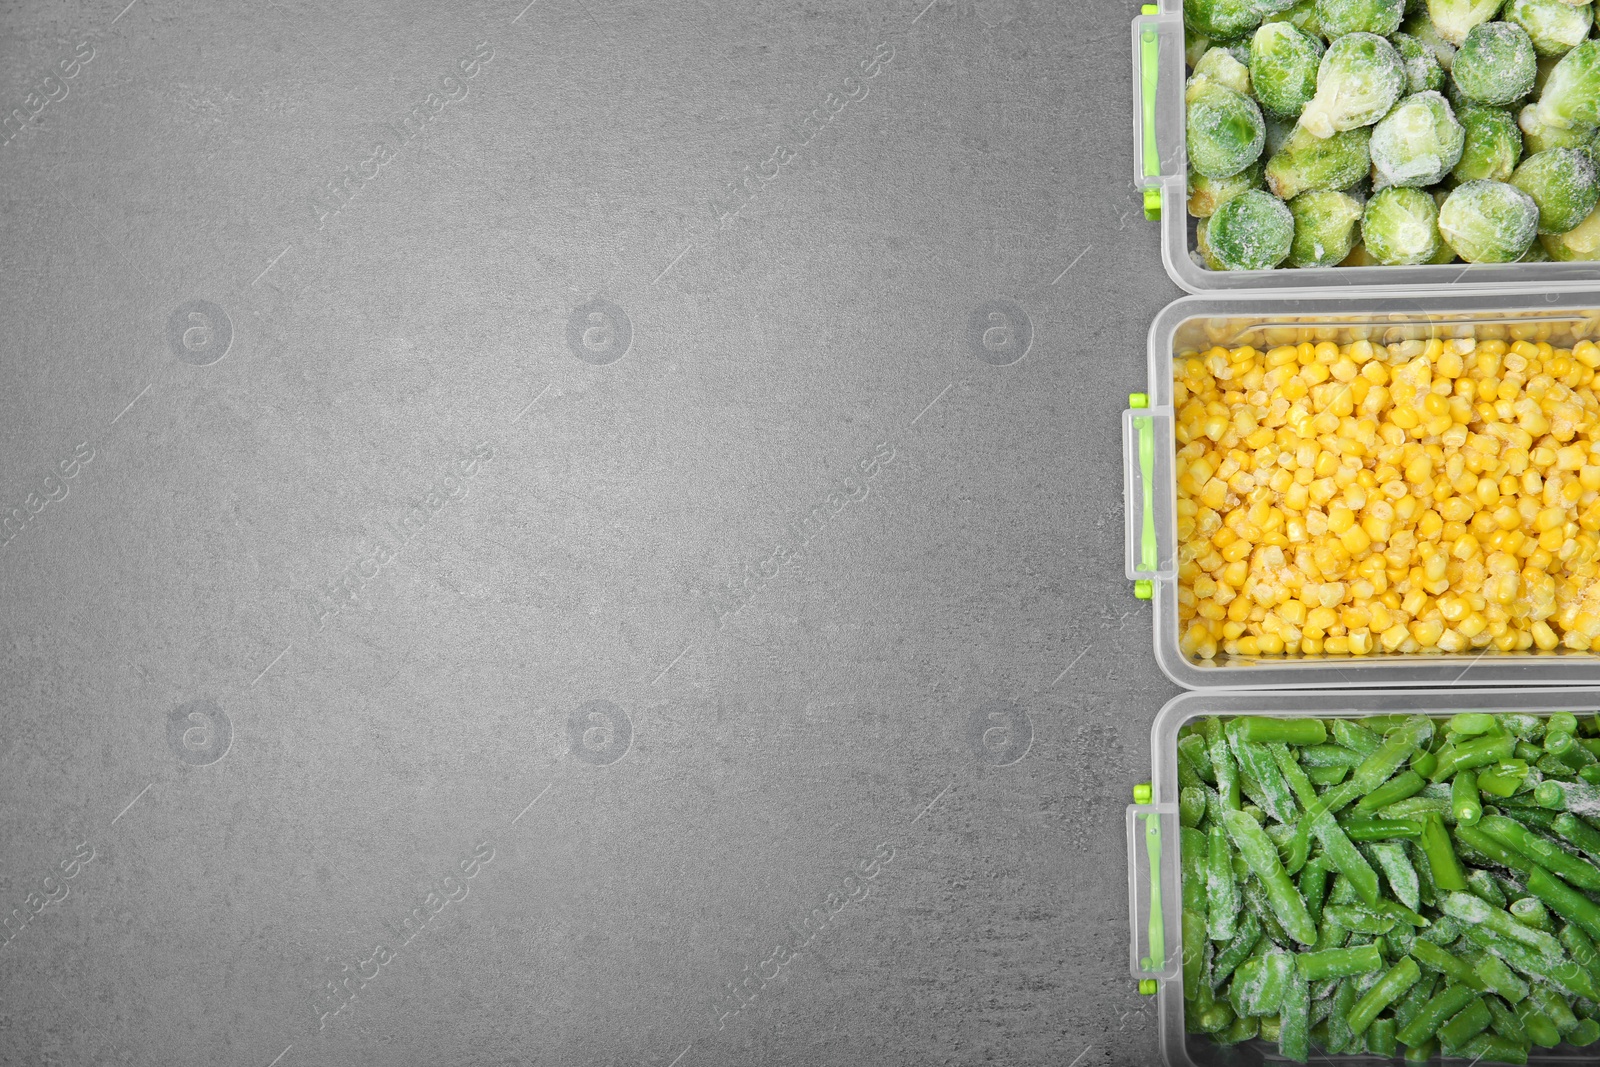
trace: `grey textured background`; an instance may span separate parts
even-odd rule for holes
[[[1153,666],[1148,612],[1122,578],[1119,412],[1143,381],[1145,329],[1175,292],[1130,184],[1128,23],[1137,7],[1017,0],[478,1],[462,3],[7,3],[0,15],[0,105],[14,109],[82,41],[95,55],[0,153],[0,510],[32,515],[0,552],[0,914],[60,895],[0,946],[0,1060],[8,1064],[677,1064],[1151,1064],[1154,1012],[1128,978],[1124,806],[1149,771],[1148,725],[1173,690]],[[353,164],[480,41],[493,53],[466,89],[319,228],[313,193]],[[375,578],[364,559],[461,450],[486,442],[494,455]],[[734,219],[718,224],[728,185],[798,139],[804,114],[865,86]],[[566,339],[573,311],[598,296],[626,311],[632,347],[604,366],[577,358]],[[832,893],[865,886],[736,1015],[731,992]],[[977,358],[968,321],[991,300],[1013,300],[1032,326],[1025,358]],[[213,301],[232,324],[224,358],[196,366],[168,336],[189,300]],[[391,932],[482,841],[495,855],[409,944]],[[791,531],[879,445],[894,457],[801,548]],[[382,943],[395,957],[319,1032],[325,987]],[[719,619],[717,598],[783,543],[797,550],[735,613]],[[622,758],[621,721],[573,716],[608,700],[632,730]],[[94,454],[69,480],[51,474],[84,443]],[[337,613],[324,590],[356,573]],[[870,882],[844,879],[892,849]],[[221,715],[183,718],[193,700]]]

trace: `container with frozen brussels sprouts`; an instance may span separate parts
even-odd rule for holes
[[[1161,220],[1164,264],[1175,282],[1190,291],[1376,285],[1408,287],[1588,284],[1600,279],[1600,29],[1593,0],[1159,0],[1134,21],[1136,176],[1148,217]]]

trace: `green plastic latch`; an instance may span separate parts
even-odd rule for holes
[[[1133,409],[1144,409],[1149,407],[1149,399],[1147,394],[1143,393],[1130,393],[1128,399],[1129,407]]]
[[[1151,783],[1146,782],[1134,786],[1133,791],[1133,798],[1135,803],[1139,805],[1148,805],[1152,802],[1153,796],[1153,787]]]
[[[1136,599],[1148,601],[1153,599],[1153,581],[1146,579],[1137,579],[1134,584],[1134,594]]]
[[[1159,39],[1154,26],[1146,26],[1141,33],[1141,65],[1143,140],[1143,173],[1145,177],[1158,178],[1160,174],[1159,151],[1156,135],[1156,106],[1159,66]],[[1161,216],[1161,195],[1158,187],[1144,189],[1144,211],[1147,219],[1158,220]],[[1159,14],[1159,5],[1146,4],[1141,8],[1144,16]]]
[[[1139,438],[1138,442],[1142,497],[1142,516],[1139,561],[1140,569],[1154,572],[1157,568],[1157,542],[1154,517],[1154,461],[1155,455],[1154,420],[1150,418],[1137,418],[1134,423]],[[1149,395],[1142,393],[1129,394],[1130,409],[1141,410],[1149,408]],[[1140,590],[1136,584],[1136,597]],[[1147,595],[1139,599],[1150,599]]]
[[[1148,922],[1148,940],[1150,953],[1148,970],[1157,970],[1164,967],[1166,958],[1164,939],[1164,926],[1160,868],[1161,846],[1161,835],[1159,817],[1154,811],[1145,815],[1146,827],[1146,841],[1151,882],[1150,891],[1150,910]],[[1147,798],[1152,795],[1150,783],[1144,783],[1135,790],[1136,799],[1141,794]]]
[[[1141,995],[1152,996],[1158,994],[1158,982],[1154,979],[1141,979],[1138,983],[1138,991]]]

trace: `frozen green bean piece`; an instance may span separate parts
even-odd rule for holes
[[[1204,784],[1190,762],[1180,750],[1176,761],[1178,782],[1180,789],[1197,788],[1202,788]]]
[[[1319,766],[1344,766],[1352,768],[1360,765],[1364,758],[1363,754],[1334,743],[1324,743],[1303,749],[1299,754],[1300,763],[1307,768]]]
[[[1224,813],[1226,828],[1233,843],[1262,884],[1274,913],[1286,931],[1302,944],[1309,945],[1315,943],[1317,932],[1303,901],[1283,867],[1276,848],[1259,825],[1246,814],[1231,811]]]
[[[1499,761],[1491,767],[1487,767],[1477,772],[1477,785],[1482,795],[1500,798],[1509,797],[1513,795],[1528,771],[1528,763],[1519,759]]]
[[[1299,812],[1290,789],[1274,759],[1272,752],[1260,744],[1244,740],[1235,733],[1230,739],[1232,749],[1242,773],[1257,782],[1265,811],[1276,821],[1288,824],[1297,820]]]
[[[1373,842],[1420,838],[1424,828],[1423,820],[1414,818],[1391,819],[1345,818],[1338,821],[1338,825],[1351,840],[1357,842]]]
[[[1353,1035],[1362,1035],[1377,1016],[1403,995],[1420,977],[1420,970],[1415,960],[1408,956],[1402,958],[1369,989],[1364,993],[1349,1014],[1348,1021]]]
[[[1327,730],[1321,720],[1312,717],[1283,719],[1255,716],[1245,716],[1234,720],[1238,735],[1242,740],[1255,743],[1281,743],[1299,746],[1312,746],[1321,744],[1326,740]]]
[[[1433,1038],[1445,1022],[1461,1011],[1478,997],[1477,991],[1470,986],[1462,984],[1451,984],[1433,996],[1406,1026],[1401,1029],[1397,1036],[1402,1044],[1413,1047],[1419,1046]]]
[[[1537,897],[1526,897],[1510,903],[1508,910],[1518,921],[1531,928],[1554,934],[1555,926],[1547,910]],[[1536,876],[1544,873],[1536,867],[1534,872],[1530,876],[1530,882]]]
[[[1553,712],[1547,717],[1546,724],[1547,731],[1551,730],[1573,734],[1579,733],[1579,722],[1575,713],[1569,711]]]
[[[1219,720],[1207,719],[1208,748],[1217,782],[1219,794],[1223,807],[1238,810],[1241,803],[1237,769]]]
[[[1381,738],[1361,724],[1349,719],[1333,719],[1331,730],[1335,742],[1344,747],[1360,753],[1364,759],[1377,750],[1381,743]]]
[[[1541,902],[1553,910],[1569,923],[1573,923],[1594,938],[1600,938],[1600,906],[1542,868],[1534,867],[1527,877],[1528,890]]]
[[[1546,1048],[1553,1048],[1561,1043],[1561,1036],[1555,1022],[1541,1012],[1536,1004],[1530,998],[1516,1007],[1517,1018],[1522,1024],[1532,1044]]]
[[[1212,988],[1219,988],[1245,960],[1251,957],[1265,936],[1262,924],[1253,912],[1247,911],[1238,919],[1237,932],[1232,940],[1214,957],[1211,980]]]
[[[1437,763],[1429,776],[1430,781],[1437,783],[1450,778],[1460,770],[1476,768],[1510,758],[1516,742],[1513,736],[1505,734],[1496,734],[1476,738],[1446,748],[1439,753]]]
[[[1382,934],[1392,929],[1398,920],[1391,916],[1381,914],[1358,905],[1326,905],[1323,913],[1344,928],[1358,933],[1371,934]]]
[[[1203,976],[1204,954],[1209,945],[1205,936],[1204,916],[1186,909],[1182,912],[1182,967],[1185,998],[1191,998],[1195,995]]]
[[[1377,948],[1369,945],[1353,948],[1335,949],[1298,954],[1297,963],[1301,975],[1309,982],[1353,976],[1379,971],[1383,966],[1383,960]]]
[[[1204,736],[1200,734],[1191,734],[1179,739],[1178,746],[1180,754],[1187,758],[1203,781],[1209,785],[1216,785],[1216,778]]]
[[[1438,1032],[1442,1052],[1447,1056],[1452,1055],[1469,1040],[1488,1028],[1492,1019],[1488,1007],[1481,998],[1475,998],[1469,1004],[1441,1026]]]
[[[1504,807],[1496,805],[1486,808],[1484,812],[1511,819],[1527,827],[1543,831],[1554,832],[1553,828],[1557,813],[1546,809],[1536,808]]]
[[[1600,1022],[1590,1019],[1583,1019],[1569,1031],[1565,1035],[1567,1042],[1576,1047],[1584,1047],[1591,1045],[1600,1040]]]
[[[1600,870],[1519,823],[1501,816],[1481,820],[1477,828],[1503,845],[1540,864],[1579,888],[1600,892]]]
[[[1287,945],[1291,940],[1276,916],[1261,883],[1257,878],[1251,877],[1240,882],[1240,892],[1247,910],[1253,913],[1261,923],[1266,937],[1279,945]],[[1266,946],[1258,946],[1258,951],[1264,951]]]
[[[1409,909],[1415,911],[1420,905],[1418,875],[1409,860],[1404,845],[1391,841],[1375,843],[1369,846],[1369,852],[1377,861],[1393,894]],[[1421,826],[1418,822],[1418,833],[1420,837]]]
[[[1439,814],[1435,812],[1428,814],[1424,821],[1424,829],[1420,839],[1421,846],[1426,856],[1434,883],[1439,890],[1459,892],[1467,888],[1465,875]]]
[[[1333,1009],[1328,1019],[1328,1033],[1327,1050],[1332,1053],[1338,1053],[1349,1049],[1354,1042],[1355,1036],[1349,1024],[1349,1015],[1354,1007],[1359,995],[1355,979],[1342,979],[1333,995]]]
[[[1343,781],[1349,774],[1350,768],[1346,766],[1331,766],[1329,767],[1309,767],[1305,769],[1306,776],[1314,785],[1326,787],[1336,785]],[[1291,209],[1293,204],[1298,204],[1308,196],[1322,195],[1318,193],[1306,193],[1291,203]],[[1342,193],[1328,194],[1342,197],[1346,195]],[[1359,209],[1356,217],[1360,218]]]
[[[1320,923],[1328,886],[1328,869],[1321,861],[1307,863],[1301,870],[1298,885],[1301,895],[1314,922]]]
[[[1443,817],[1453,817],[1449,815],[1450,804],[1448,798],[1427,797],[1418,795],[1383,807],[1375,813],[1376,817],[1387,819],[1405,819],[1414,818],[1425,819],[1429,813],[1436,813]]]
[[[1578,1019],[1563,998],[1546,987],[1535,985],[1530,992],[1528,1000],[1535,1005],[1542,1014],[1553,1021],[1560,1032],[1564,1034],[1578,1025]]]
[[[1448,733],[1464,736],[1481,735],[1495,731],[1497,727],[1495,716],[1487,713],[1479,712],[1466,712],[1452,715],[1445,726]]]
[[[1396,1025],[1393,1018],[1380,1018],[1374,1020],[1366,1030],[1366,1048],[1369,1053],[1391,1059],[1397,1054]]]
[[[1600,981],[1600,949],[1585,931],[1576,924],[1568,923],[1562,927],[1557,938],[1574,961],[1588,970],[1596,979]]]
[[[1307,1063],[1309,1055],[1310,1006],[1309,989],[1305,980],[1294,973],[1282,999],[1279,1018],[1279,1055],[1296,1063]]]
[[[1505,908],[1509,905],[1507,898],[1498,881],[1487,870],[1475,869],[1467,874],[1466,879],[1469,891],[1495,908]]]
[[[1484,927],[1468,925],[1466,933],[1469,940],[1499,957],[1518,971],[1532,978],[1541,980],[1572,996],[1589,996],[1600,991],[1592,975],[1574,963],[1557,949],[1553,952],[1546,952],[1519,941],[1500,936]]]
[[[1387,806],[1408,799],[1420,791],[1427,784],[1422,776],[1413,770],[1408,770],[1399,774],[1358,801],[1355,806],[1355,811],[1361,814],[1370,815]]]
[[[1465,985],[1481,991],[1487,988],[1482,978],[1476,974],[1471,964],[1459,955],[1427,941],[1419,939],[1412,949],[1411,955],[1423,966],[1444,976],[1449,982]]]
[[[1204,787],[1200,786],[1184,787],[1180,792],[1179,813],[1181,825],[1187,827],[1197,827],[1204,817],[1207,802]]]
[[[1480,949],[1473,954],[1471,960],[1472,971],[1483,989],[1498,994],[1513,1003],[1521,1002],[1528,994],[1530,987],[1528,983],[1517,975],[1498,957]]]
[[[1526,1046],[1529,1042],[1527,1032],[1511,1007],[1499,997],[1490,995],[1483,998],[1491,1014],[1491,1027],[1496,1034],[1515,1044]]]
[[[1206,911],[1206,888],[1208,845],[1206,835],[1197,829],[1180,826],[1180,844],[1181,886],[1183,907],[1202,913]]]
[[[1473,1063],[1522,1065],[1527,1063],[1528,1049],[1526,1041],[1518,1044],[1496,1034],[1481,1033],[1460,1047],[1457,1054],[1462,1057],[1471,1059]]]
[[[1228,1045],[1238,1044],[1251,1040],[1256,1037],[1259,1029],[1259,1019],[1252,1016],[1237,1016],[1231,1024],[1221,1034],[1215,1035],[1215,1039],[1219,1044]]]
[[[1236,1015],[1247,1015],[1255,1004],[1265,980],[1265,955],[1257,955],[1249,958],[1239,965],[1228,988],[1228,1002]]]
[[[1523,875],[1533,867],[1533,861],[1519,852],[1483,831],[1482,827],[1471,827],[1457,826],[1453,831],[1455,839],[1464,846],[1486,857],[1492,862]]]
[[[1425,971],[1420,979],[1395,1006],[1393,1014],[1398,1030],[1403,1029],[1422,1009],[1435,992],[1438,982],[1443,980]]]
[[[1406,842],[1408,854],[1418,878],[1419,898],[1423,906],[1430,908],[1435,906],[1438,892],[1427,856],[1423,851],[1420,839]]]
[[[1479,794],[1477,776],[1473,770],[1465,769],[1457,772],[1452,783],[1452,810],[1458,825],[1472,826],[1477,824],[1482,816],[1482,806]]]
[[[1537,741],[1544,735],[1545,721],[1541,716],[1524,713],[1503,713],[1496,717],[1502,727],[1520,739],[1528,741]]]

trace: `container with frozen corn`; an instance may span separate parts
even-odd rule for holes
[[[1146,215],[1161,219],[1163,259],[1172,280],[1190,292],[1301,287],[1579,284],[1600,279],[1600,199],[1596,131],[1600,123],[1600,45],[1590,4],[1559,0],[1160,0],[1134,22],[1136,186],[1144,190]]]
[[[1600,792],[1600,689],[1555,689],[1426,691],[1383,689],[1352,693],[1185,693],[1163,708],[1152,727],[1153,774],[1128,812],[1133,974],[1158,1001],[1162,1055],[1167,1065],[1390,1061],[1501,1063],[1593,1063],[1600,1043]]]

